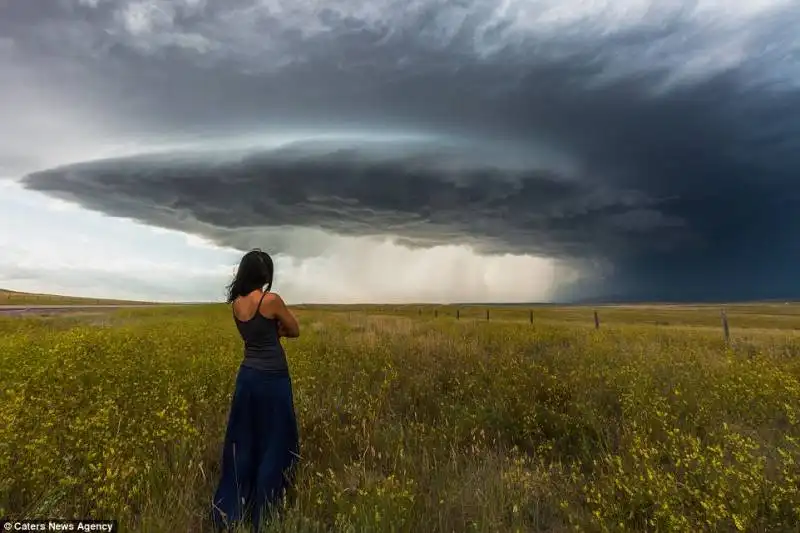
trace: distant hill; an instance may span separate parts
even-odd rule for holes
[[[141,304],[148,304],[152,302],[126,300],[104,299],[59,295],[20,292],[4,289],[0,289],[0,305],[118,305]]]

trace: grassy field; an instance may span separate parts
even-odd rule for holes
[[[435,306],[308,307],[298,311],[303,330],[301,339],[286,341],[301,434],[302,460],[296,499],[272,530],[277,531],[800,531],[800,306],[728,306],[732,344],[725,345],[718,307],[597,307],[602,327],[594,329],[593,308],[533,308],[508,308],[500,309],[462,308]],[[207,531],[206,513],[217,478],[225,422],[242,347],[226,306],[201,307],[118,310],[99,323],[80,316],[0,318],[0,515],[19,517],[115,517],[128,532]]]
[[[0,305],[107,305],[117,305],[136,304],[147,303],[133,301],[106,299],[101,299],[58,295],[29,293],[0,289]]]

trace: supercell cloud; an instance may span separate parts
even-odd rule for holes
[[[72,200],[94,210],[205,236],[218,244],[241,249],[259,245],[298,258],[319,256],[339,238],[390,238],[411,249],[463,243],[482,255],[507,254],[546,257],[582,272],[582,282],[561,285],[555,298],[670,299],[694,300],[799,297],[800,155],[800,5],[790,1],[690,2],[623,0],[614,2],[438,0],[296,1],[238,0],[233,2],[85,0],[42,3],[14,0],[0,4],[0,79],[29,111],[82,117],[94,138],[137,147],[118,157],[68,157],[24,176],[25,187]],[[12,143],[0,155],[0,160],[15,162],[26,155]],[[41,92],[30,96],[18,87],[20,79],[37,82]],[[25,122],[21,106],[0,107],[18,123]],[[35,108],[37,95],[58,108]],[[13,139],[5,126],[0,137]],[[70,133],[58,130],[65,144]]]

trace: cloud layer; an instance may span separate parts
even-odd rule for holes
[[[719,299],[800,296],[800,283],[793,274],[800,256],[796,235],[800,221],[800,138],[798,68],[800,6],[778,0],[735,4],[706,1],[666,3],[628,0],[620,2],[426,1],[317,2],[239,1],[229,3],[89,0],[38,4],[10,1],[0,22],[0,56],[15,72],[57,88],[39,99],[71,110],[66,124],[90,123],[93,138],[147,146],[138,155],[37,169],[25,178],[25,186],[76,200],[91,209],[203,235],[223,245],[245,249],[266,242],[294,258],[317,257],[343,238],[392,239],[411,247],[464,244],[481,254],[506,253],[550,258],[584,273],[583,284],[561,287],[563,298],[596,295],[637,299]]]
[[[395,236],[412,245],[468,244],[486,253],[530,253],[563,259],[625,250],[633,244],[645,249],[653,248],[650,240],[662,230],[664,240],[673,237],[684,220],[658,212],[660,200],[636,192],[564,177],[547,168],[536,168],[533,162],[510,166],[507,153],[493,160],[478,147],[461,147],[457,150],[430,142],[411,144],[362,140],[343,145],[329,142],[297,143],[268,150],[214,153],[207,151],[112,159],[62,167],[28,175],[26,182],[31,188],[72,192],[79,201],[114,213],[187,230],[204,229],[224,245],[246,248],[257,245],[242,228],[305,226],[347,236]]]

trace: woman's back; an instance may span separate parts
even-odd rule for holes
[[[291,484],[295,465],[299,456],[298,431],[293,401],[292,386],[280,337],[297,338],[300,334],[299,322],[278,294],[271,292],[274,268],[271,256],[257,249],[245,253],[227,290],[226,302],[232,305],[233,318],[245,345],[244,358],[238,370],[224,441],[221,468],[222,474],[214,495],[211,516],[216,530],[228,530],[228,526],[243,522],[252,522],[254,533],[258,533],[261,519],[270,517]]]
[[[266,304],[264,300],[268,293],[263,292],[253,310],[246,300],[251,296],[241,298],[234,304],[233,315],[238,330],[244,342],[244,358],[241,365],[276,374],[288,374],[288,367],[286,357],[279,338],[279,321],[274,317],[269,317],[264,314]],[[245,319],[239,317],[248,312],[249,317]]]

